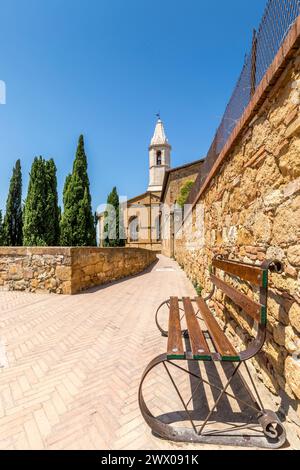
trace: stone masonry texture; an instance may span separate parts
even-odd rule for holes
[[[140,273],[156,260],[156,254],[147,250],[120,248],[114,249],[102,248],[6,248],[0,247],[0,290],[14,291],[43,292],[62,294],[75,294],[83,290],[110,282],[132,275]]]
[[[272,89],[268,97],[253,117],[250,123],[240,134],[219,170],[201,196],[191,215],[187,218],[184,228],[177,233],[175,245],[176,259],[185,270],[192,281],[203,287],[204,291],[210,291],[209,269],[213,255],[222,254],[233,259],[259,264],[266,259],[278,259],[284,263],[284,273],[271,275],[268,307],[269,321],[267,340],[262,354],[253,361],[259,377],[274,394],[281,394],[287,398],[291,407],[300,415],[300,274],[300,59],[298,51]],[[240,343],[247,343],[253,334],[252,330],[228,301],[218,294],[213,306],[227,333]],[[196,212],[203,215],[202,224],[196,223]]]

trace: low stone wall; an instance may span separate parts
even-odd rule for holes
[[[45,292],[61,294],[74,294],[91,287],[98,286],[131,275],[138,274],[144,270],[156,260],[156,253],[141,249],[115,248],[54,248],[50,247],[42,248],[12,248],[0,247],[0,290],[36,292]]]
[[[91,287],[100,285],[120,279],[124,277],[137,274],[143,271],[156,260],[156,253],[150,250],[135,248],[105,248],[99,249],[91,248],[73,249],[72,258],[72,293],[76,293]]]
[[[71,248],[30,248],[24,247],[20,248],[0,247],[0,290],[10,290],[34,292],[45,291],[57,293],[71,293],[71,276],[72,272],[71,265]]]

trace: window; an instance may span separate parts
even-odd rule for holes
[[[132,217],[129,222],[129,233],[130,241],[133,242],[137,242],[139,239],[139,222],[138,217]]]
[[[162,164],[162,153],[161,151],[157,151],[156,157],[157,163],[156,162],[157,166],[161,166]]]
[[[157,216],[156,220],[155,221],[156,237],[156,241],[160,241],[161,239],[161,225],[160,227],[161,220],[160,216]]]

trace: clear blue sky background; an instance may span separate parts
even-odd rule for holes
[[[65,178],[71,170],[79,133],[85,136],[94,209],[106,200],[107,194],[115,184],[121,195],[134,196],[145,191],[148,183],[148,146],[155,126],[155,113],[160,109],[170,143],[173,147],[172,165],[177,166],[199,158],[207,152],[241,69],[245,52],[251,47],[252,29],[258,25],[265,6],[266,0],[32,0],[0,0],[0,80],[5,80],[7,87],[7,104],[0,107],[0,208],[4,208],[12,166],[17,158],[21,158],[24,178],[24,198],[26,194],[30,167],[34,156],[54,157],[57,166],[60,198]]]

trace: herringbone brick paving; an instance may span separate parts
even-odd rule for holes
[[[178,449],[200,447],[170,443],[154,437],[144,422],[138,406],[137,392],[143,370],[151,359],[165,350],[166,340],[159,335],[154,322],[154,314],[158,305],[171,295],[195,295],[192,285],[175,262],[160,256],[157,264],[141,275],[75,296],[40,295],[9,292],[0,292],[0,336],[3,366],[0,370],[0,449]],[[144,389],[152,411],[158,415],[177,410],[178,417],[182,408],[161,371],[157,370],[149,378]],[[188,400],[191,393],[191,384],[187,383],[185,377],[177,375],[178,385]],[[234,410],[238,407],[229,399],[227,404]],[[213,395],[209,387],[204,387],[208,397]],[[207,403],[203,403],[203,409],[207,410]]]

